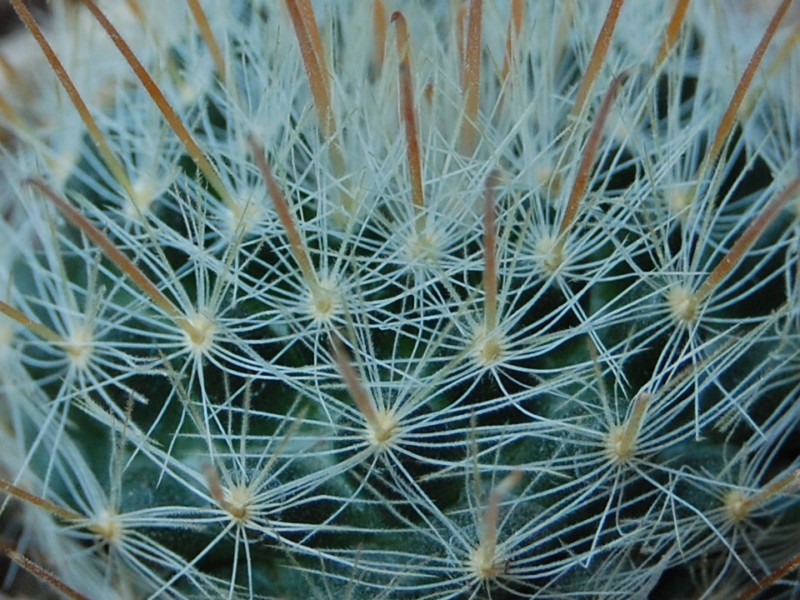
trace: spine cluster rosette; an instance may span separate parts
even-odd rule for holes
[[[70,598],[493,598],[715,598],[796,597],[800,562],[800,284],[799,9],[789,0],[756,9],[745,2],[501,1],[296,0],[53,2],[48,16],[33,15],[21,0],[11,1],[22,22],[26,65],[11,53],[0,62],[0,154],[2,218],[0,284],[0,520],[11,591],[32,584]]]

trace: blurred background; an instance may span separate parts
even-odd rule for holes
[[[18,28],[20,24],[19,20],[14,13],[9,0],[0,0],[0,36],[4,36]],[[35,9],[39,12],[45,11],[48,3],[46,0],[25,0],[25,3],[30,7]]]

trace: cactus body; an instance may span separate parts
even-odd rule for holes
[[[781,581],[776,594],[796,598],[800,524],[798,235],[797,54],[788,1],[761,20],[753,16],[738,52],[720,52],[722,8],[688,3],[490,2],[287,2],[140,2],[56,6],[45,39],[57,60],[2,93],[6,218],[2,225],[2,489],[12,500],[3,515],[17,527],[20,552],[51,574],[38,576],[65,593],[94,598],[713,598]]]

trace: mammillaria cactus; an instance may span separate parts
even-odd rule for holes
[[[44,33],[20,0],[11,1],[48,61],[27,73],[3,61],[1,166],[5,174],[0,354],[3,517],[16,539],[6,556],[68,598],[709,598],[798,597],[800,514],[800,369],[798,31],[786,0],[771,15],[751,14],[738,35],[721,27],[739,8],[724,2],[326,1],[297,0],[56,2]]]

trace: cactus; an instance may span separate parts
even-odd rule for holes
[[[569,2],[282,1],[53,3],[49,26],[39,26],[20,0],[11,0],[46,60],[27,72],[6,60],[2,93],[3,255],[0,327],[3,523],[14,543],[2,545],[8,560],[67,598],[751,598],[768,588],[773,597],[797,598],[800,559],[799,338],[797,30],[787,0],[743,20],[739,3]],[[737,19],[737,34],[724,32],[725,19]]]

